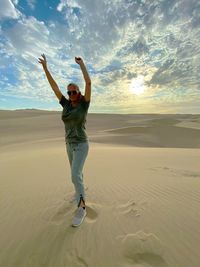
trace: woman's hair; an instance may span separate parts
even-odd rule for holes
[[[74,86],[76,89],[77,90],[80,92],[79,86],[77,84],[73,83],[69,83],[67,86],[67,90],[69,86]]]

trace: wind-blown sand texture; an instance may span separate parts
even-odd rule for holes
[[[89,154],[85,164],[84,175],[86,194],[87,216],[81,226],[77,228],[71,227],[71,221],[77,206],[73,203],[69,203],[74,191],[70,176],[70,169],[66,152],[64,137],[64,125],[61,119],[61,113],[36,110],[20,110],[16,111],[0,111],[1,149],[0,157],[1,167],[0,190],[0,266],[5,267],[127,267],[200,267],[200,155],[200,115],[122,115],[88,114],[87,125],[87,130],[90,142]]]

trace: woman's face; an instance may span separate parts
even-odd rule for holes
[[[69,85],[71,86],[68,86],[67,92],[69,96],[70,100],[75,101],[77,100],[79,91],[77,89],[74,85]]]

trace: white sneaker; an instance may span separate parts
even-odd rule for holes
[[[86,212],[86,207],[84,210],[83,207],[78,207],[76,211],[75,215],[72,222],[72,226],[73,226],[75,227],[80,225],[83,221],[87,213]]]

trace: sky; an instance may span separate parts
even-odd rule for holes
[[[175,113],[200,114],[200,0],[194,0],[65,0],[1,0],[0,19],[0,109],[8,110],[25,109],[62,110],[60,105],[45,76],[42,66],[38,62],[38,58],[43,52],[46,56],[48,68],[63,94],[67,97],[66,89],[68,83],[73,82],[78,84],[83,95],[84,93],[84,79],[79,66],[75,61],[75,56],[81,56],[92,80],[92,93],[89,113],[96,113],[135,114],[142,113]]]

